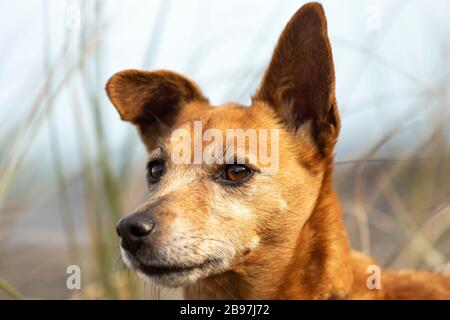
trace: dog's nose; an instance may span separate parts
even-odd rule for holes
[[[137,213],[121,219],[118,223],[116,227],[117,234],[121,237],[121,246],[125,249],[129,251],[134,254],[138,250],[142,244],[146,239],[152,232],[154,228],[155,224],[151,218],[147,214]]]

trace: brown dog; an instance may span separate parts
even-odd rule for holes
[[[311,3],[302,7],[292,18],[281,35],[261,84],[249,107],[234,104],[212,107],[194,82],[174,72],[126,70],[115,74],[107,84],[107,93],[123,120],[135,123],[149,152],[148,173],[150,197],[135,213],[121,220],[118,226],[123,259],[142,276],[165,286],[184,286],[186,298],[253,299],[368,299],[450,298],[450,278],[428,272],[414,271],[383,271],[379,275],[372,259],[350,249],[338,200],[332,184],[333,150],[341,127],[335,97],[334,68],[324,12],[320,4]],[[267,131],[250,131],[256,128],[267,129],[273,134],[267,140],[267,154],[278,156],[275,170],[267,170],[267,161],[263,163],[262,149],[251,149],[251,138],[267,137]],[[245,133],[244,145],[235,149],[236,138],[209,150],[207,143],[229,133],[231,129]],[[214,154],[212,162],[196,157],[198,146]],[[193,135],[195,140],[179,153],[182,134]],[[371,286],[370,276],[381,282],[381,286]],[[174,162],[174,155],[180,156],[182,161]]]

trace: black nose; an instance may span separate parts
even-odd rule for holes
[[[140,213],[137,213],[121,219],[118,223],[116,227],[117,234],[121,237],[121,246],[125,249],[129,251],[134,254],[138,250],[142,244],[146,239],[152,232],[155,225],[152,219],[146,214]]]

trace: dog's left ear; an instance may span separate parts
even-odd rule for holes
[[[327,21],[322,6],[316,2],[305,5],[298,10],[288,23],[280,37],[268,68],[265,73],[261,85],[254,98],[256,100],[262,100],[272,106],[288,128],[295,132],[303,123],[310,122],[312,135],[322,155],[327,155],[331,153],[337,138],[340,126],[340,122],[335,99],[335,78],[331,47],[327,34]]]

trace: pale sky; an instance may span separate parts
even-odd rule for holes
[[[337,84],[337,96],[343,122],[343,127],[338,147],[338,159],[354,159],[379,140],[387,130],[398,127],[400,132],[392,142],[392,148],[397,148],[399,140],[406,150],[425,137],[434,120],[431,116],[448,117],[438,106],[448,111],[450,70],[450,2],[446,0],[423,1],[417,0],[362,1],[358,0],[322,1],[328,18],[329,35],[333,46]],[[141,1],[108,0],[101,2],[104,10],[103,19],[109,23],[101,34],[98,63],[90,59],[88,68],[100,70],[98,86],[90,89],[99,94],[111,149],[120,146],[132,128],[121,122],[103,93],[103,85],[114,72],[128,68],[172,69],[184,73],[198,82],[213,104],[219,104],[230,101],[248,103],[282,29],[291,16],[305,1],[253,0],[211,1],[207,0]],[[69,55],[55,73],[55,85],[60,81],[68,67],[79,57],[77,40],[91,18],[84,13],[80,17],[80,30],[68,30],[68,19],[79,1],[44,0],[0,2],[0,15],[3,31],[0,35],[0,46],[2,57],[0,77],[0,116],[7,120],[3,128],[10,128],[24,117],[45,78],[45,63],[52,65],[56,60],[66,38],[70,40]],[[75,153],[74,141],[77,130],[73,117],[73,90],[82,91],[79,78],[57,95],[54,106],[55,117],[65,153],[69,160]],[[42,151],[48,148],[48,136],[45,129],[40,130],[29,156],[28,162],[38,155],[42,161]],[[91,107],[86,99],[81,99],[82,109]],[[45,38],[44,27],[50,35]],[[96,15],[92,10],[87,15]],[[1,138],[5,129],[0,129]]]

